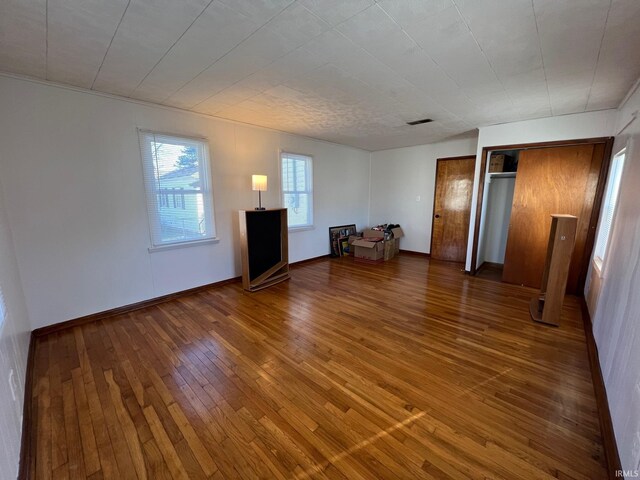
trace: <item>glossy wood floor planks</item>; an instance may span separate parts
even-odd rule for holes
[[[214,288],[130,313],[36,338],[32,404],[34,456],[30,459],[33,478],[150,479],[176,478],[213,479],[295,478],[304,479],[606,479],[603,449],[578,300],[570,296],[565,303],[560,329],[531,323],[527,305],[534,290],[463,275],[458,265],[403,255],[381,265],[360,265],[347,258],[311,262],[292,269],[292,280],[255,293],[244,292],[240,283]]]

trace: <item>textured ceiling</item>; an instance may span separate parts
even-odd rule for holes
[[[460,134],[488,124],[617,107],[640,73],[640,0],[346,0],[0,0],[0,70],[190,110],[372,150],[427,143]],[[435,122],[412,127],[404,122],[430,117]]]

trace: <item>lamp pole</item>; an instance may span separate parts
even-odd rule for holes
[[[259,190],[259,205],[258,210],[263,210],[263,209],[261,205],[261,190]]]

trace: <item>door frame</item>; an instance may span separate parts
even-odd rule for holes
[[[480,162],[480,169],[477,198],[472,252],[470,274],[475,276],[478,271],[477,264],[479,232],[481,222],[487,159],[489,152],[495,150],[532,149],[552,147],[581,145],[588,144],[604,144],[603,158],[597,184],[595,197],[585,244],[585,248],[578,279],[578,292],[582,295],[595,238],[597,224],[599,217],[604,190],[610,166],[614,137],[597,137],[591,138],[556,141],[505,145],[483,147]]]
[[[434,229],[434,220],[436,199],[437,189],[438,171],[440,162],[444,161],[455,160],[474,160],[474,169],[475,167],[475,163],[476,155],[468,155],[448,157],[436,158],[436,168],[434,180],[434,189],[432,206],[431,221],[431,230],[429,248],[429,255],[431,255],[432,249]],[[470,210],[473,202],[473,195],[471,199]],[[467,236],[467,252],[468,250],[468,234]],[[467,255],[465,254],[464,262],[466,262]]]

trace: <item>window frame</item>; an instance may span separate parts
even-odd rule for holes
[[[150,253],[160,251],[219,242],[216,232],[215,219],[215,209],[209,141],[206,137],[172,133],[138,128],[137,130],[140,149],[140,155],[143,172],[143,187],[145,196],[149,230],[149,237],[150,245],[148,249]],[[156,204],[155,198],[158,194],[157,188],[149,189],[157,180],[153,162],[149,163],[145,161],[146,156],[145,151],[149,146],[144,144],[149,142],[149,135],[168,137],[178,141],[193,142],[201,144],[203,158],[198,160],[198,168],[203,204],[206,234],[203,238],[161,242],[157,242],[153,232],[160,232],[160,215],[150,207]]]
[[[281,149],[279,150],[278,165],[280,184],[280,202],[283,208],[287,208],[285,204],[285,194],[290,193],[305,193],[308,195],[309,203],[309,214],[308,223],[301,225],[288,226],[288,230],[293,232],[298,231],[311,230],[315,228],[314,223],[314,200],[313,177],[313,168],[314,158],[312,154],[301,153],[290,150]],[[308,188],[304,191],[294,192],[284,190],[283,167],[283,157],[287,155],[302,157],[306,157],[305,162],[306,164],[305,171]],[[287,218],[289,218],[289,214],[287,211]]]
[[[628,148],[626,146],[612,156],[609,173],[605,186],[598,222],[598,226],[593,245],[592,262],[599,276],[603,278],[610,247],[610,240],[619,206],[620,190],[623,178]],[[606,236],[601,239],[603,225],[602,221],[603,215],[605,215],[611,202],[615,191],[615,201],[611,215],[611,219]],[[604,247],[602,255],[598,255],[599,245],[599,241],[604,241]],[[617,189],[612,182],[618,182]],[[621,162],[619,168],[617,162]]]
[[[8,310],[2,289],[1,287],[0,289],[0,333],[2,333],[6,320],[8,316]]]

